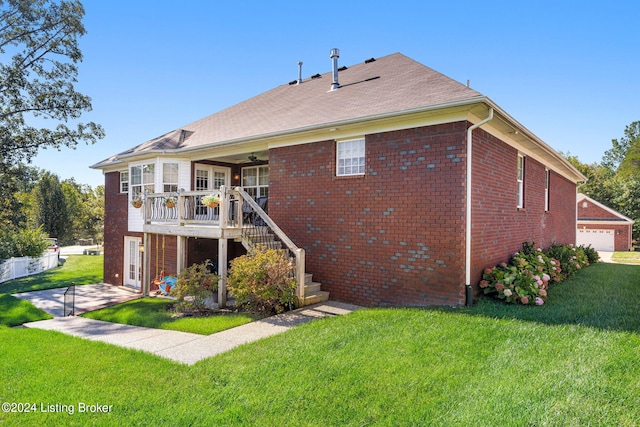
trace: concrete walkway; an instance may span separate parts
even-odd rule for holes
[[[189,365],[224,352],[243,344],[284,332],[293,327],[317,319],[350,313],[362,307],[333,301],[328,301],[267,318],[207,336],[182,332],[147,328],[112,323],[78,317],[58,317],[48,320],[26,323],[24,327],[56,331],[95,341],[100,341],[123,347],[144,351],[181,363]]]
[[[75,314],[80,314],[87,311],[91,311],[111,305],[124,302],[142,297],[139,293],[120,286],[114,286],[106,284],[97,284],[93,285],[84,285],[75,287]],[[14,297],[30,301],[33,305],[55,317],[63,317],[64,293],[68,288],[56,288],[45,290],[28,292],[13,294]]]

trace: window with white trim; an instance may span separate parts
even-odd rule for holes
[[[178,172],[179,168],[178,163],[163,163],[163,192],[178,192]]]
[[[145,191],[152,193],[155,192],[155,188],[154,184],[155,180],[155,165],[154,163],[136,166],[132,166],[130,169],[129,176],[130,179],[129,186],[131,198],[141,195]]]
[[[518,153],[517,162],[517,208],[524,208],[524,156],[519,154]]]
[[[342,176],[363,175],[365,172],[365,138],[355,139],[356,140],[338,141],[337,143],[336,168],[336,176]]]
[[[545,212],[550,210],[549,209],[549,196],[550,176],[550,170],[545,168]]]
[[[126,171],[120,171],[120,193],[128,193],[129,189],[129,172],[128,170]]]
[[[248,167],[242,168],[242,186],[245,191],[253,197],[257,199],[259,197],[268,197],[269,170],[269,166],[256,166],[254,167]]]

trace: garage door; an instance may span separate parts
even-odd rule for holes
[[[601,251],[614,251],[614,246],[615,234],[614,230],[600,230],[578,229],[577,238],[577,244],[586,246],[589,245],[595,249]]]

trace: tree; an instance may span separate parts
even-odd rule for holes
[[[34,190],[37,218],[37,223],[42,225],[44,232],[51,237],[58,237],[60,244],[70,243],[73,239],[72,237],[73,227],[63,189],[58,177],[50,172],[45,172]]]
[[[608,167],[603,163],[599,163],[586,164],[579,161],[578,157],[568,154],[563,154],[567,160],[587,178],[586,182],[579,185],[578,191],[602,203],[615,209],[615,204],[617,201],[617,195],[619,191],[619,182],[615,178],[615,172]]]
[[[59,149],[64,146],[73,148],[80,142],[94,143],[105,135],[102,127],[92,122],[84,124],[77,121],[83,112],[91,110],[91,99],[75,90],[74,85],[77,80],[78,69],[76,65],[83,60],[77,40],[86,33],[82,21],[84,9],[78,0],[0,0],[0,172],[6,171],[12,166],[24,161],[29,162],[40,148],[50,147]],[[53,120],[53,126],[45,127],[43,119]]]
[[[61,184],[62,190],[64,194],[67,210],[72,226],[68,237],[72,240],[91,238],[97,240],[101,240],[104,217],[104,186],[98,186],[94,191],[89,185],[78,184],[73,178],[65,180]]]
[[[30,210],[28,194],[33,188],[39,178],[40,172],[37,168],[20,165],[4,171],[0,170],[0,228],[5,230],[27,226],[28,216]]]
[[[636,121],[625,127],[624,135],[620,140],[616,139],[612,139],[612,148],[605,152],[602,163],[623,177],[629,176],[640,171],[640,121]]]

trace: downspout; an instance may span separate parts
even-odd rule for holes
[[[466,220],[465,259],[466,269],[465,273],[466,293],[466,306],[471,308],[473,301],[473,295],[471,283],[471,237],[472,229],[471,216],[472,206],[471,202],[472,196],[472,131],[493,119],[494,112],[493,108],[490,108],[488,117],[478,123],[471,126],[467,129],[467,151],[466,156],[467,160],[466,164],[467,168],[466,173],[467,180],[466,191]]]

